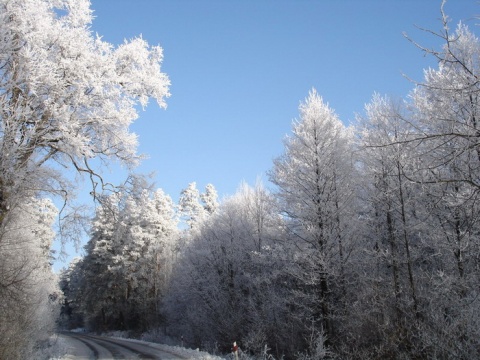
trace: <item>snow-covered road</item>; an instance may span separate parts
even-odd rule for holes
[[[60,358],[61,360],[88,359],[159,359],[166,360],[195,358],[183,354],[179,351],[171,350],[167,347],[163,345],[135,340],[95,336],[87,334],[68,332],[59,333],[59,340],[64,353]]]

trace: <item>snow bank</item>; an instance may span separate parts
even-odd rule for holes
[[[172,346],[161,344],[149,342],[141,340],[131,339],[121,337],[109,336],[114,339],[114,338],[134,343],[140,343],[158,350],[172,354],[185,359],[213,360],[224,360],[224,358],[217,356],[209,354],[209,353],[197,350],[188,349],[178,346]]]

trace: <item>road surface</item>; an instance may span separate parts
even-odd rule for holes
[[[60,359],[65,360],[93,360],[100,359],[104,360],[111,359],[154,359],[169,360],[186,359],[186,358],[167,350],[159,344],[143,342],[135,340],[114,338],[103,337],[80,333],[68,332],[63,332],[58,336],[65,353]]]

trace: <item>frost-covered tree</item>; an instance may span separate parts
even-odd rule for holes
[[[298,247],[297,262],[298,267],[296,276],[299,281],[297,294],[302,298],[297,300],[305,306],[304,323],[313,323],[316,330],[324,333],[325,345],[334,344],[338,336],[339,321],[335,321],[343,311],[342,307],[345,302],[345,272],[348,256],[352,249],[352,234],[355,216],[348,216],[354,208],[352,200],[353,191],[352,182],[354,176],[352,156],[352,132],[344,126],[332,109],[323,100],[314,89],[300,106],[300,119],[293,124],[292,134],[285,139],[285,153],[274,161],[274,166],[270,174],[270,179],[277,187],[277,193],[282,211],[288,222],[289,229]]]
[[[411,142],[420,150],[420,162],[414,172],[408,174],[411,180],[423,184],[431,213],[432,230],[430,235],[434,243],[441,273],[436,273],[430,280],[446,292],[436,291],[429,299],[429,314],[436,325],[425,331],[423,341],[436,350],[439,357],[478,358],[478,327],[480,317],[474,315],[474,308],[479,306],[478,280],[480,264],[479,218],[480,162],[480,122],[479,72],[480,40],[463,24],[459,24],[454,32],[450,32],[447,17],[443,14],[443,32],[435,34],[445,42],[441,51],[425,50],[439,60],[438,68],[432,68],[425,71],[424,81],[416,87],[411,96],[414,115],[412,122],[417,128],[416,138]]]
[[[273,198],[259,183],[254,189],[243,184],[236,194],[224,200],[214,212],[193,235],[188,247],[183,251],[175,269],[165,307],[169,322],[169,332],[184,336],[186,340],[196,345],[228,344],[233,338],[240,342],[244,348],[260,353],[266,343],[282,352],[293,336],[290,331],[281,332],[278,327],[287,312],[285,298],[281,292],[283,288],[282,271],[287,261],[281,259],[285,254],[279,247],[278,240],[282,234],[281,219],[278,215]]]
[[[424,264],[434,259],[427,252],[431,250],[427,240],[429,236],[428,227],[429,218],[422,187],[408,180],[404,173],[417,166],[418,158],[417,148],[410,146],[409,140],[414,137],[415,129],[409,122],[411,114],[407,111],[403,102],[395,103],[390,99],[375,94],[371,102],[365,106],[365,118],[361,118],[359,123],[360,165],[362,177],[358,180],[362,188],[359,193],[362,200],[362,226],[358,230],[363,256],[359,265],[362,274],[368,274],[359,279],[361,294],[357,303],[358,307],[352,323],[370,324],[371,331],[353,337],[360,343],[378,344],[375,348],[379,353],[364,356],[388,356],[394,352],[401,352],[398,348],[405,348],[409,356],[419,356],[422,350],[416,349],[422,300],[427,295],[426,288],[428,276],[424,276],[425,267],[420,266],[419,261],[422,257]]]
[[[80,328],[84,326],[84,320],[82,311],[82,307],[84,298],[80,296],[82,295],[80,290],[84,279],[82,264],[83,258],[79,257],[74,257],[67,268],[62,270],[59,276],[59,287],[63,294],[63,300],[60,319],[60,325],[67,330]]]
[[[207,184],[205,188],[205,193],[201,194],[200,193],[200,198],[204,205],[204,208],[207,212],[210,215],[214,213],[218,206],[218,196],[217,192],[215,188],[212,184]]]
[[[119,286],[121,279],[116,278],[112,268],[114,264],[114,259],[119,250],[117,234],[121,210],[120,206],[121,194],[116,193],[102,199],[102,205],[97,207],[96,213],[92,222],[90,239],[85,248],[86,254],[82,261],[76,264],[73,273],[81,273],[81,281],[79,286],[73,286],[69,287],[72,293],[66,300],[81,304],[81,313],[87,328],[96,328],[101,329],[111,322],[113,318],[117,318],[118,307],[116,303],[121,293]]]
[[[127,197],[121,224],[122,229],[121,234],[123,247],[115,260],[115,269],[123,280],[126,287],[125,299],[127,303],[129,323],[129,328],[139,328],[145,330],[149,327],[159,324],[160,318],[159,305],[162,297],[165,293],[170,276],[177,235],[177,219],[171,198],[165,195],[162,190],[157,190],[153,195],[148,191],[144,190],[138,198]]]
[[[179,200],[179,204],[178,209],[181,216],[188,225],[190,229],[195,229],[205,220],[214,213],[218,206],[218,196],[215,187],[211,184],[206,185],[204,193],[200,193],[196,186],[196,182],[192,182],[186,188],[182,190]]]
[[[365,259],[364,282],[357,312],[362,319],[352,319],[362,325],[363,345],[357,345],[366,349],[365,357],[454,358],[478,358],[478,325],[480,321],[474,309],[478,307],[479,242],[478,209],[479,132],[478,123],[478,56],[480,52],[479,40],[461,23],[454,33],[450,33],[447,19],[442,9],[444,29],[442,33],[433,33],[446,42],[441,51],[421,48],[439,60],[438,68],[430,68],[424,72],[424,81],[416,86],[407,104],[407,111],[376,95],[366,109],[367,118],[361,139],[366,148],[362,160],[363,175],[367,177],[363,195],[365,207],[362,216],[366,221],[368,231],[362,243],[369,244],[363,252],[371,257]]]
[[[131,329],[146,330],[161,323],[160,303],[170,279],[171,271],[175,257],[178,221],[172,199],[160,189],[154,192],[136,189],[124,194],[114,194],[103,200],[93,221],[92,236],[86,247],[87,254],[80,265],[84,278],[81,286],[72,295],[72,303],[79,296],[83,297],[81,311],[89,328],[94,330],[111,329]]]
[[[186,188],[182,190],[179,200],[179,212],[191,230],[194,228],[205,219],[206,215],[206,211],[201,202],[200,193],[196,186],[196,182],[192,182]]]
[[[149,98],[154,98],[160,106],[165,107],[165,99],[168,95],[169,79],[161,72],[162,50],[159,46],[150,46],[141,38],[136,38],[116,48],[91,33],[92,11],[88,0],[60,1],[26,0],[1,0],[0,6],[0,108],[0,221],[15,201],[27,191],[39,190],[69,199],[71,189],[60,170],[68,169],[89,175],[95,188],[103,183],[92,163],[92,159],[109,160],[118,160],[127,165],[134,165],[139,158],[136,154],[137,140],[135,134],[129,132],[129,126],[137,117],[136,105],[146,106]]]
[[[2,334],[0,340],[0,359],[16,359],[35,358],[34,351],[42,346],[42,342],[46,341],[55,329],[55,323],[60,307],[60,292],[56,285],[57,279],[50,266],[51,257],[50,246],[55,236],[53,227],[58,211],[49,199],[27,198],[10,211],[9,219],[0,230],[0,330]]]
[[[161,107],[165,107],[165,99],[168,95],[169,79],[161,72],[162,50],[159,46],[150,47],[143,38],[136,38],[116,47],[93,35],[90,26],[93,18],[89,0],[0,0],[0,237],[0,244],[10,244],[0,247],[0,258],[18,259],[17,265],[23,264],[25,269],[37,268],[38,259],[25,256],[30,253],[35,253],[37,244],[29,246],[24,236],[11,236],[13,230],[18,224],[18,212],[24,207],[25,199],[47,196],[60,197],[68,205],[74,194],[74,186],[67,179],[66,170],[79,175],[86,174],[91,179],[94,194],[101,191],[105,184],[93,164],[105,164],[114,159],[128,166],[134,165],[140,157],[136,154],[137,136],[129,131],[129,126],[137,117],[137,105],[145,107],[150,97],[155,99]],[[28,284],[34,277],[34,272],[11,272],[5,265],[0,270],[0,277],[6,279],[14,274],[26,278],[28,282],[6,281],[2,296],[12,296],[5,303],[15,303],[17,298],[28,298],[30,293]],[[17,325],[28,336],[21,317],[13,317],[3,339],[14,333]],[[13,355],[1,354],[2,358],[14,358]],[[38,313],[44,311],[39,302]]]

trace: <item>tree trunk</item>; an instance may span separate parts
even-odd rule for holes
[[[416,320],[420,316],[418,309],[418,302],[415,284],[413,275],[412,262],[410,251],[410,245],[408,236],[407,231],[407,225],[405,207],[405,201],[403,191],[403,187],[402,176],[400,168],[400,164],[397,159],[397,172],[399,184],[399,198],[401,209],[401,216],[403,228],[403,234],[404,243],[407,259],[407,268],[408,272],[409,284],[410,289],[413,303],[413,308]]]

